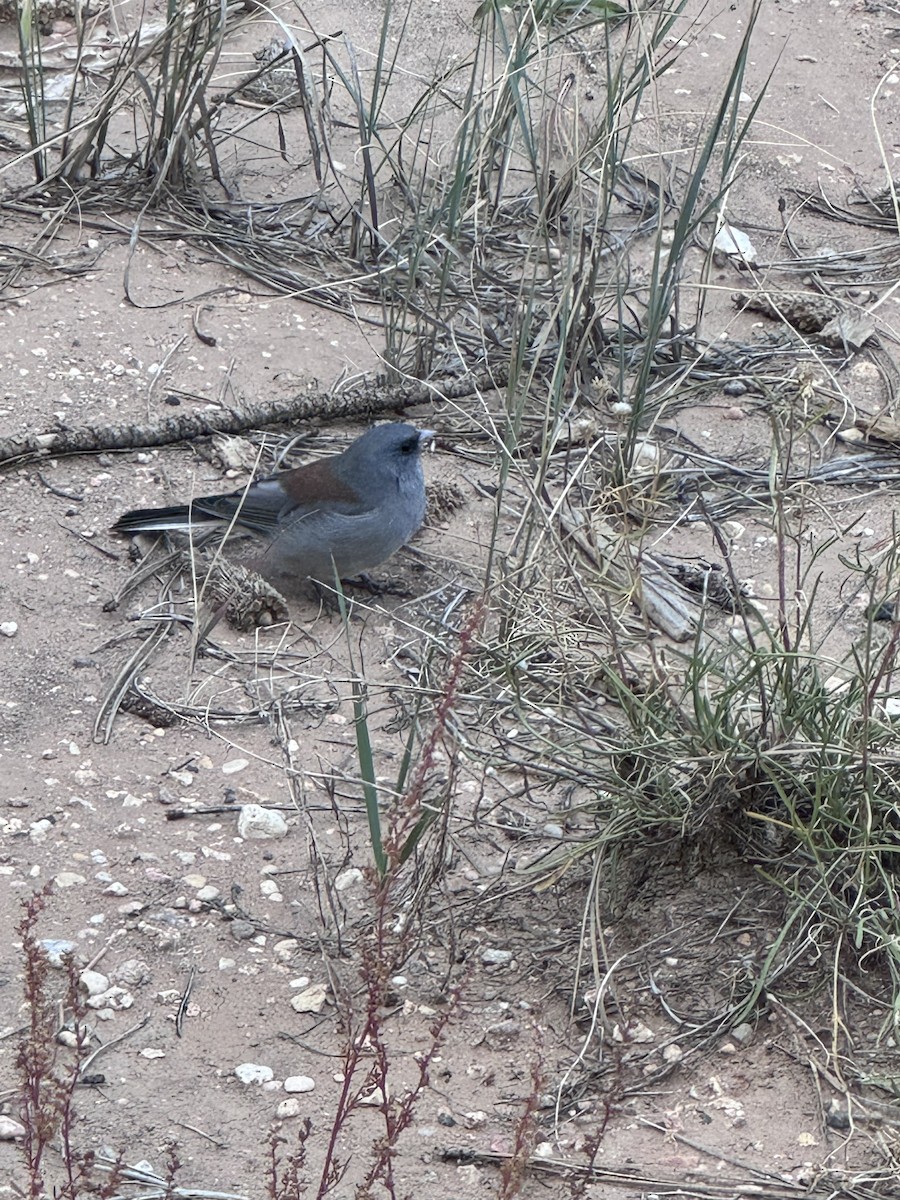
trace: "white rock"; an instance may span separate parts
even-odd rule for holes
[[[29,839],[36,843],[42,843],[46,841],[48,834],[53,828],[53,823],[45,818],[32,823],[29,830]]]
[[[500,965],[507,964],[513,960],[513,952],[506,950],[488,948],[483,951],[481,957],[482,963],[486,965]]]
[[[218,898],[221,894],[220,889],[212,885],[208,884],[198,890],[196,896],[196,900],[207,902]]]
[[[106,992],[110,986],[110,981],[107,976],[99,972],[93,970],[85,969],[80,973],[79,980],[83,989],[87,992],[88,996],[98,996]]]
[[[278,811],[253,804],[242,806],[238,820],[237,831],[240,837],[247,839],[283,838],[288,833],[288,826],[282,815]]]
[[[648,1043],[655,1040],[655,1033],[648,1027],[637,1019],[626,1024],[624,1028],[617,1024],[613,1025],[612,1034],[613,1040],[619,1043]]]
[[[237,773],[244,770],[249,764],[249,760],[242,758],[237,758],[228,761],[222,764],[222,773],[229,775]]]
[[[739,229],[725,223],[719,230],[713,241],[713,249],[721,254],[737,258],[751,265],[755,264],[757,259],[757,253],[748,236]]]
[[[84,876],[74,872],[68,871],[62,871],[55,876],[54,881],[58,888],[63,889],[86,884],[86,879]]]
[[[336,877],[334,883],[335,888],[338,892],[342,892],[362,882],[364,877],[362,872],[359,868],[351,867],[339,873]]]
[[[101,994],[89,996],[86,1002],[87,1006],[93,1009],[108,1009],[114,1011],[123,1011],[131,1008],[135,1002],[132,994],[124,988],[114,985]]]
[[[188,887],[198,890],[206,885],[207,881],[207,877],[199,873],[195,873],[184,876],[182,882]]]
[[[128,889],[122,882],[114,881],[104,889],[104,894],[122,897],[128,894]]]
[[[12,638],[17,634],[18,628],[18,624],[14,621],[5,621],[0,623],[0,635],[8,638]]]
[[[301,1093],[313,1091],[315,1087],[315,1081],[310,1077],[300,1075],[286,1078],[284,1081],[284,1091],[290,1093]]]
[[[661,1052],[661,1056],[666,1064],[674,1064],[680,1062],[683,1057],[683,1051],[677,1044],[671,1044],[664,1047]]]
[[[279,1103],[276,1110],[276,1115],[281,1119],[295,1117],[300,1115],[302,1108],[300,1101],[292,1097]]]
[[[867,435],[863,430],[853,427],[837,431],[836,438],[845,443],[856,444],[863,442]]]
[[[25,1136],[25,1128],[19,1122],[8,1116],[0,1115],[0,1140],[11,1140]]]
[[[296,995],[291,1000],[291,1006],[295,1012],[301,1013],[305,1012],[320,1013],[324,1005],[327,997],[327,987],[323,984],[315,984]]]
[[[274,1078],[274,1071],[268,1066],[247,1062],[239,1065],[235,1068],[235,1075],[243,1084],[261,1084],[270,1081]]]

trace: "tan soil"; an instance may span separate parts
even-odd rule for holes
[[[218,625],[213,638],[223,653],[193,661],[189,631],[177,629],[143,676],[167,703],[263,714],[253,723],[182,721],[163,728],[121,713],[108,745],[91,740],[98,703],[136,642],[134,619],[158,603],[152,586],[110,613],[103,609],[130,572],[127,547],[106,532],[121,511],[241,482],[191,446],[7,466],[0,477],[0,621],[17,623],[16,636],[0,638],[0,840],[0,919],[8,931],[18,922],[21,897],[66,872],[77,878],[49,899],[39,936],[69,939],[106,974],[133,958],[148,966],[130,1009],[94,1023],[103,1042],[145,1023],[98,1058],[103,1083],[77,1091],[76,1143],[165,1167],[167,1149],[177,1144],[180,1185],[267,1196],[265,1141],[274,1129],[293,1146],[301,1118],[313,1118],[310,1164],[320,1163],[334,1112],[348,1033],[338,994],[365,1010],[359,948],[373,898],[365,879],[336,892],[334,878],[371,860],[352,719],[351,662],[367,678],[378,776],[395,779],[404,748],[408,696],[446,608],[469,612],[491,534],[496,463],[470,462],[450,435],[426,463],[428,479],[459,483],[464,507],[428,528],[384,570],[408,595],[356,599],[349,627],[313,597],[294,606],[292,625],[243,635]],[[589,1140],[599,1138],[598,1167],[701,1186],[748,1178],[749,1168],[804,1184],[828,1170],[872,1162],[872,1141],[895,1145],[894,1125],[860,1126],[854,1138],[823,1120],[832,1089],[807,1064],[831,1034],[809,1014],[829,1012],[827,993],[803,997],[804,1028],[790,994],[778,997],[744,1044],[723,1034],[662,1073],[659,1048],[690,1025],[706,1021],[762,960],[779,914],[758,909],[763,891],[749,870],[721,861],[696,872],[669,864],[606,924],[606,963],[627,955],[612,981],[601,1051],[578,983],[575,1018],[570,1009],[587,881],[580,875],[535,898],[513,869],[553,843],[545,829],[570,802],[559,790],[534,788],[514,772],[489,775],[476,755],[453,763],[450,862],[416,929],[383,1027],[395,1096],[411,1085],[454,980],[462,988],[396,1163],[400,1194],[470,1197],[496,1192],[496,1166],[442,1161],[446,1148],[510,1152],[528,1096],[574,1087],[538,1111],[540,1153],[583,1164]],[[194,244],[140,244],[71,224],[56,242],[90,269],[37,287],[26,273],[0,295],[0,411],[3,432],[164,416],[170,390],[192,393],[195,404],[295,392],[379,368],[379,330],[292,298],[268,296]],[[773,73],[730,210],[767,260],[783,257],[777,199],[795,185],[822,186],[842,201],[858,177],[876,189],[884,177],[869,106],[877,84],[900,53],[891,5],[765,0],[746,89],[753,98]],[[676,70],[660,79],[663,148],[679,146],[715,104],[750,7],[742,0],[678,23],[688,47]],[[682,409],[670,424],[712,454],[765,461],[769,424],[741,399]],[[835,489],[810,504],[818,533],[857,524],[822,565],[838,608],[839,552],[889,536],[893,496]],[[432,73],[470,32],[471,4],[414,4],[411,72]],[[257,160],[225,164],[239,194],[284,196],[295,184],[278,156],[275,125]],[[377,44],[381,5],[304,6],[315,29],[346,31],[369,62]],[[764,599],[774,582],[769,523],[749,514],[733,549],[736,567]],[[234,1067],[248,1061],[271,1066],[276,1080],[308,1074],[316,1083],[290,1118],[275,1115],[284,1091],[238,1082]],[[0,950],[0,1023],[9,1034],[23,1023],[20,949],[11,935]],[[289,832],[284,840],[253,842],[236,837],[236,809],[247,802],[286,806]],[[380,1128],[377,1111],[367,1108],[343,1132],[348,1197]],[[707,315],[710,329],[748,329],[760,314],[737,315],[729,299],[745,280],[725,265]],[[260,932],[239,942],[223,914],[197,901],[197,876],[252,914]],[[706,525],[679,527],[658,548],[719,558]],[[847,228],[799,213],[792,234],[810,247],[844,242]],[[893,167],[898,83],[891,77],[874,106]],[[296,1014],[289,1004],[301,977],[332,988],[320,1014]],[[8,1111],[16,1114],[15,1036],[0,1040],[0,1077]],[[272,32],[261,20],[225,67],[239,73]],[[528,1173],[523,1197],[568,1195],[563,1176]],[[459,429],[452,407],[426,406],[406,416],[444,431]],[[35,223],[5,211],[2,241],[18,245],[35,236]],[[851,400],[873,401],[871,379],[851,368],[837,382]],[[0,1179],[24,1183],[19,1152],[0,1142]],[[359,430],[324,427],[308,448],[331,451]],[[512,838],[497,813],[501,803],[524,817],[527,840]],[[174,807],[224,808],[208,816],[166,819]],[[189,978],[194,982],[180,1037],[174,1015]],[[195,337],[191,318],[199,304],[214,346]],[[489,948],[513,950],[511,962],[486,966],[481,955]],[[597,1181],[587,1195],[618,1196],[624,1187]],[[439,746],[435,787],[452,764]],[[300,116],[282,116],[289,142]],[[641,1022],[654,1040],[632,1040]],[[895,326],[892,298],[880,316]],[[281,900],[261,890],[274,879]]]

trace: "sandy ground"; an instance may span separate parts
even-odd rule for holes
[[[237,486],[247,475],[192,445],[11,463],[0,474],[0,919],[8,931],[19,922],[22,897],[55,880],[37,935],[66,941],[121,991],[91,1013],[96,1084],[76,1090],[75,1143],[164,1169],[175,1146],[181,1185],[260,1197],[268,1194],[266,1141],[274,1130],[291,1150],[308,1116],[310,1175],[321,1165],[346,1073],[345,1055],[367,1008],[361,953],[374,901],[353,723],[352,678],[366,678],[378,777],[396,780],[426,648],[471,611],[491,534],[497,459],[467,458],[456,407],[423,405],[406,416],[441,433],[427,479],[460,486],[463,506],[429,525],[385,570],[403,594],[356,599],[349,624],[313,597],[294,605],[291,625],[244,634],[217,626],[214,653],[193,658],[190,630],[176,628],[140,674],[150,692],[197,715],[165,725],[121,712],[106,742],[92,733],[103,698],[161,600],[153,584],[106,612],[132,570],[126,545],[106,531],[124,509]],[[552,843],[567,797],[463,754],[445,730],[428,785],[452,795],[446,870],[403,943],[381,1019],[394,1098],[413,1087],[422,1054],[434,1053],[396,1162],[398,1193],[474,1196],[498,1191],[498,1165],[444,1157],[447,1150],[510,1153],[531,1096],[539,1100],[531,1140],[546,1163],[583,1163],[596,1143],[596,1166],[625,1178],[590,1183],[589,1196],[620,1195],[630,1175],[701,1189],[749,1178],[805,1185],[872,1159],[895,1140],[891,1123],[850,1134],[826,1120],[832,1089],[807,1065],[829,1031],[798,1016],[792,993],[776,997],[758,1022],[693,1049],[684,1035],[710,1018],[766,955],[775,919],[752,872],[733,863],[710,864],[699,877],[662,861],[657,879],[604,921],[606,963],[618,965],[602,1007],[587,973],[575,980],[587,881],[574,876],[536,898],[514,870]],[[379,368],[379,329],[253,286],[195,244],[151,244],[70,224],[56,245],[83,268],[65,278],[9,278],[0,296],[0,413],[3,433],[160,418],[174,392],[191,408],[249,397],[286,397]],[[770,81],[730,204],[733,217],[772,262],[783,256],[778,199],[800,184],[844,198],[859,179],[877,190],[896,152],[896,13],[887,4],[765,0],[745,85],[751,99]],[[714,105],[750,8],[743,0],[694,13],[675,28],[686,44],[678,66],[659,80],[662,148],[678,147]],[[764,455],[769,425],[746,400],[722,397],[720,404],[681,407],[671,426],[715,455]],[[810,507],[818,534],[857,523],[824,566],[889,534],[892,499],[883,489],[861,496],[834,489]],[[10,1115],[18,1113],[14,1034],[24,1021],[20,940],[9,934],[0,949],[0,1094]],[[424,74],[446,60],[472,19],[464,6],[418,3],[411,11],[418,57],[407,69]],[[749,514],[735,540],[734,563],[764,601],[774,581],[769,525]],[[349,1173],[334,1194],[349,1196],[383,1127],[377,1105],[367,1104],[342,1129],[339,1154]],[[378,38],[380,6],[370,2],[351,12],[313,4],[305,10],[316,29],[344,28],[368,59]],[[224,164],[245,191],[285,191],[274,126],[255,173],[244,161]],[[709,326],[733,332],[762,317],[737,317],[729,298],[742,279],[726,264],[715,279]],[[237,813],[248,802],[282,810],[287,836],[259,841],[237,836]],[[792,236],[812,250],[852,235],[799,211]],[[707,528],[688,524],[660,543],[674,553],[715,555]],[[856,364],[836,384],[850,402],[882,399],[871,372]],[[338,450],[361,427],[335,424],[311,431],[304,453]],[[531,1170],[520,1187],[526,1197],[569,1194],[563,1175]],[[35,234],[34,222],[4,210],[2,242],[21,245]],[[0,1141],[0,1180],[24,1180],[16,1145]],[[242,1082],[235,1069],[249,1063],[269,1068],[267,1082]],[[198,305],[214,343],[197,338],[192,324]],[[243,55],[268,37],[262,25],[244,36]],[[431,1028],[447,1015],[437,1047]],[[881,313],[891,329],[893,296]],[[304,993],[310,1012],[291,1006]]]

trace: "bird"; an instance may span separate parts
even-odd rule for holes
[[[426,497],[421,452],[436,435],[405,423],[389,423],[371,427],[340,454],[263,478],[238,491],[192,499],[190,504],[127,511],[112,525],[112,531],[127,535],[181,531],[195,536],[216,530],[253,535],[263,547],[249,565],[272,582],[311,580],[328,585],[338,579],[350,579],[378,567],[410,540],[425,519]]]

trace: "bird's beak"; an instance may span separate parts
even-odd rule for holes
[[[419,443],[420,449],[433,451],[435,445],[436,431],[426,429],[419,431]]]

